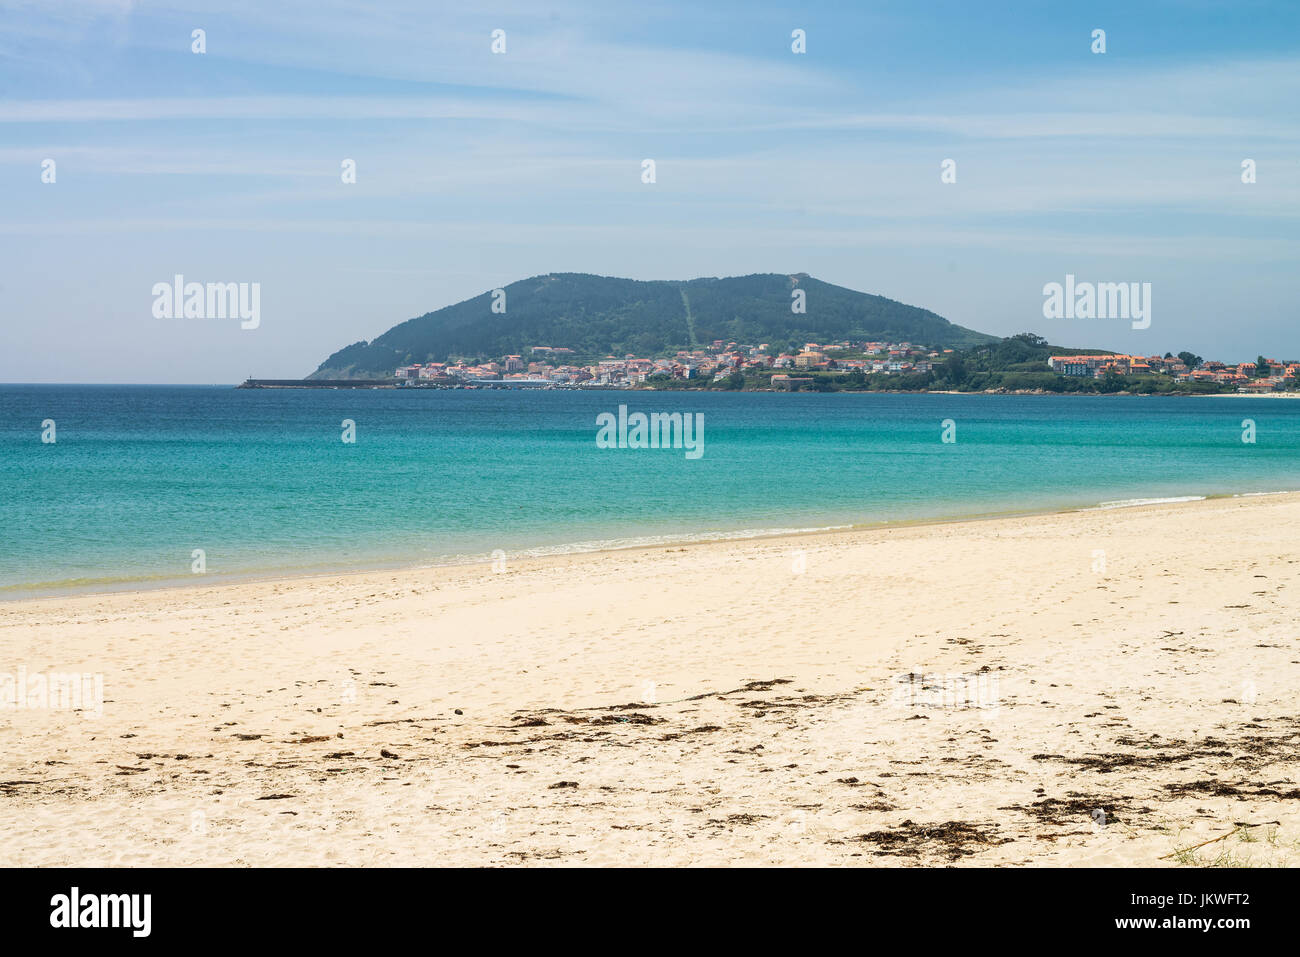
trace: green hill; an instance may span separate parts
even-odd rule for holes
[[[512,354],[527,355],[531,346],[569,347],[580,358],[632,354],[650,358],[710,344],[717,339],[798,347],[808,341],[824,342],[849,339],[907,341],[928,347],[964,349],[999,340],[957,325],[927,310],[820,281],[805,275],[768,274],[683,281],[641,281],[564,272],[534,277],[506,285],[506,313],[493,313],[491,292],[401,323],[370,342],[357,342],[332,354],[310,378],[368,377],[390,375],[398,365],[459,357],[487,359]],[[792,289],[806,292],[806,313],[792,312]]]

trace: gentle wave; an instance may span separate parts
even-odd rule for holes
[[[751,539],[853,529],[852,523],[822,526],[757,528],[732,531],[712,531],[693,533],[683,533],[596,540],[516,549],[506,553],[509,558],[531,558],[690,543]],[[427,567],[491,562],[494,555],[480,553],[471,555],[461,554],[444,556]]]
[[[1177,496],[1173,497],[1128,499],[1101,503],[1095,506],[1082,509],[1079,511],[1105,510],[1152,505],[1180,503],[1205,500],[1208,496]]]
[[[193,585],[200,586],[249,581],[274,580],[408,568],[439,568],[490,563],[498,556],[491,553],[456,553],[418,560],[341,564],[325,563],[309,565],[260,567],[196,576],[166,575],[132,575],[73,578],[35,582],[22,582],[0,585],[0,599],[15,599],[85,593],[124,591]],[[853,529],[852,523],[821,526],[755,528],[732,531],[712,531],[592,540],[506,550],[505,557],[513,560],[679,544],[752,539]]]
[[[150,575],[82,577],[54,580],[0,584],[0,596],[10,593],[21,594],[34,591],[96,590],[103,588],[109,589],[125,585],[153,583],[162,584],[185,580],[178,575]]]

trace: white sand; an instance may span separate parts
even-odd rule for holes
[[[497,575],[489,565],[0,603],[0,672],[101,672],[106,696],[100,718],[56,710],[1,710],[0,837],[10,865],[630,864],[909,864],[1170,865],[1180,862],[1300,863],[1300,645],[1288,592],[1300,595],[1300,494],[515,561]],[[1279,821],[1175,859],[1161,857],[1253,822]],[[912,697],[899,675],[925,674]]]

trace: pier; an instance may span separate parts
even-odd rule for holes
[[[248,378],[236,388],[243,389],[268,388],[303,388],[356,389],[395,388],[400,380],[394,378],[378,379],[260,379]]]

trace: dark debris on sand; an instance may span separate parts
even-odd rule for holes
[[[989,847],[1010,843],[1013,839],[998,837],[994,825],[978,826],[969,822],[951,821],[935,824],[919,824],[906,819],[895,829],[870,832],[859,836],[853,840],[875,845],[877,856],[895,855],[919,858],[923,853],[938,853],[952,862]]]

